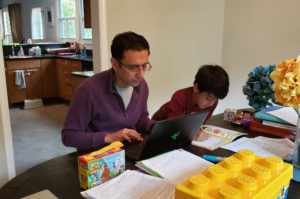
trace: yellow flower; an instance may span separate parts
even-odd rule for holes
[[[275,92],[276,103],[277,101],[285,106],[289,106],[293,107],[297,109],[300,109],[300,56],[298,56],[296,61],[293,59],[287,59],[286,61],[280,62],[277,64],[277,68],[270,75],[271,79],[274,81],[273,88]]]

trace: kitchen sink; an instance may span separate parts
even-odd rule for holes
[[[32,58],[33,56],[26,55],[22,56],[10,56],[12,55],[8,56],[8,58]]]

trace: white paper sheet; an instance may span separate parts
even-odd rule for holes
[[[176,185],[181,183],[185,181],[189,177],[200,173],[204,170],[213,165],[213,163],[207,161],[200,157],[193,154],[182,149],[178,149],[146,160],[142,161],[144,165],[159,173],[163,178]]]
[[[265,112],[268,114],[275,116],[292,124],[296,126],[297,126],[298,116],[297,112],[293,109],[295,108],[289,107],[284,107],[282,108],[277,110]]]
[[[164,179],[159,178],[145,174],[140,173],[136,171],[126,170],[125,172],[118,176],[96,187],[90,189],[86,191],[81,192],[82,197],[90,199],[121,199],[119,198],[126,199],[150,199],[154,198],[163,199],[173,199],[175,191],[175,186],[171,184]]]
[[[292,151],[294,147],[294,143],[287,138],[278,139],[274,138],[269,138],[261,136],[257,136],[259,137],[252,138],[248,138],[244,137],[237,140],[231,143],[229,143],[221,147],[235,152],[236,152],[241,149],[247,149],[252,151],[257,155],[265,157],[274,156],[278,157],[283,158],[289,155]]]

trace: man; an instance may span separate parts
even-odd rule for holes
[[[115,36],[111,46],[111,52],[112,56],[111,60],[112,68],[108,70],[95,75],[85,80],[77,90],[73,98],[62,132],[62,140],[64,145],[75,147],[79,150],[92,148],[116,141],[121,141],[126,140],[130,142],[133,140],[143,141],[140,133],[148,133],[153,123],[148,117],[147,103],[148,95],[148,87],[144,79],[144,75],[145,71],[150,70],[151,66],[148,59],[150,54],[149,45],[147,41],[144,37],[133,32],[125,32]]]

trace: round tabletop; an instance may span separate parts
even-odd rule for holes
[[[81,199],[80,191],[83,191],[79,184],[77,160],[78,156],[84,154],[84,152],[75,152],[52,159],[40,164],[26,171],[12,179],[0,189],[0,198],[11,199],[18,199],[32,194],[47,189],[51,191],[57,198],[64,198]],[[247,137],[254,137],[262,134],[260,134],[252,131],[244,127],[234,127],[228,122],[223,120],[223,114],[213,116],[207,123],[210,124],[225,128],[247,133],[248,133]],[[196,155],[201,156],[205,154],[225,157],[233,154],[235,152],[220,148],[212,151],[191,145],[184,148],[184,149]],[[300,183],[292,181],[290,183],[288,198],[293,199],[300,198]],[[126,169],[136,169],[133,162],[126,160]]]

